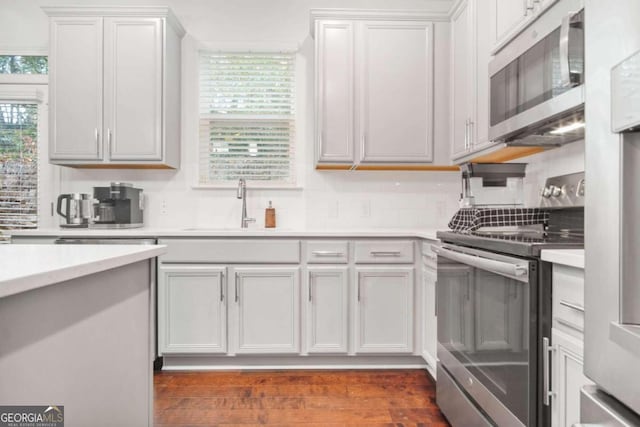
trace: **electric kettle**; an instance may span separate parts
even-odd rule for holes
[[[80,228],[88,226],[92,218],[93,206],[94,200],[92,194],[80,193],[71,193],[58,195],[56,212],[64,219],[59,226],[63,227],[76,227]],[[63,212],[63,203],[66,209]]]

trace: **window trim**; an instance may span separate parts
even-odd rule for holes
[[[38,84],[32,82],[24,84],[0,84],[0,102],[19,102],[36,104],[38,108],[38,150],[37,219],[37,229],[48,228],[57,225],[51,209],[54,201],[54,196],[59,190],[59,168],[55,168],[49,163],[48,152],[49,147],[48,142],[48,122],[49,118],[48,109],[48,88],[46,84]],[[25,75],[33,77],[35,75]]]
[[[197,41],[193,39],[187,41],[190,45],[185,61],[188,72],[184,75],[191,77],[192,84],[191,88],[193,95],[189,104],[193,112],[194,118],[190,127],[194,132],[193,137],[194,143],[189,145],[186,160],[191,164],[195,161],[195,166],[190,173],[190,188],[194,190],[237,190],[237,182],[206,184],[199,183],[199,170],[200,166],[199,149],[200,136],[199,131],[201,117],[199,106],[200,93],[199,78],[199,56],[201,51],[218,52],[225,53],[229,52],[240,53],[289,53],[294,55],[296,64],[294,88],[296,92],[295,111],[291,119],[294,123],[295,136],[295,157],[292,165],[292,169],[296,176],[296,182],[292,184],[278,183],[273,184],[252,182],[248,185],[248,189],[265,190],[287,190],[298,191],[303,190],[305,151],[302,147],[303,135],[300,134],[300,121],[303,116],[300,107],[300,92],[306,89],[303,84],[305,80],[299,67],[301,56],[300,45],[296,43],[277,41],[265,43],[261,42],[221,43],[217,42]]]

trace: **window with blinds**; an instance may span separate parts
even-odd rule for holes
[[[200,79],[199,184],[204,185],[227,184],[242,178],[259,184],[272,185],[295,185],[295,53],[223,53],[202,51],[200,55]]]
[[[0,102],[0,242],[4,242],[8,239],[4,230],[37,228],[37,195],[38,173],[37,140],[38,108],[37,104]]]

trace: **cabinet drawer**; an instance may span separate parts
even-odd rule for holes
[[[160,239],[159,244],[167,245],[167,253],[159,258],[161,263],[228,263],[234,264],[249,263],[300,263],[300,240],[272,239]]]
[[[391,241],[355,241],[355,263],[382,263],[386,264],[401,263],[413,263],[414,257],[413,241],[395,240]]]
[[[553,265],[553,319],[554,326],[560,329],[564,329],[568,328],[582,332],[584,329],[584,271],[580,269],[576,268],[558,265]]]
[[[335,264],[343,264],[348,263],[348,251],[349,245],[347,241],[309,241],[306,245],[306,262],[312,264],[328,263]]]

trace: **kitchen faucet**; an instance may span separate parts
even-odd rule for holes
[[[246,196],[247,189],[246,188],[246,183],[245,179],[240,179],[238,185],[237,194],[237,198],[242,200],[241,228],[247,228],[249,222],[255,222],[256,220],[255,218],[251,218],[247,217]]]

